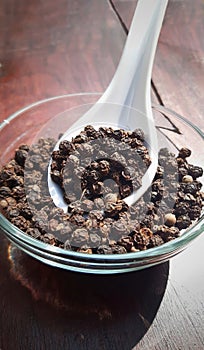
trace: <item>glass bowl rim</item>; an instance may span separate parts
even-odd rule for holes
[[[201,234],[204,229],[204,213],[192,226],[185,230],[185,233],[174,239],[159,246],[140,251],[121,254],[90,254],[77,252],[54,246],[40,241],[28,235],[10,222],[5,216],[0,213],[0,219],[1,225],[4,231],[9,233],[22,241],[29,244],[34,247],[43,251],[47,251],[53,254],[61,255],[66,257],[73,257],[88,261],[92,260],[103,261],[127,261],[147,259],[166,254],[184,247],[194,239]],[[46,103],[65,98],[81,96],[100,96],[103,94],[99,92],[82,92],[78,93],[66,94],[43,99],[30,104],[20,109],[13,113],[6,119],[0,123],[0,131],[14,119],[18,117],[21,114]],[[173,110],[158,104],[152,104],[152,108],[161,113],[169,113],[171,114],[192,128],[204,139],[204,133],[193,123]]]

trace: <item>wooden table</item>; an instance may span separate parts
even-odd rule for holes
[[[67,349],[128,350],[204,349],[204,264],[203,260],[204,236],[200,236],[188,249],[167,263],[140,272],[115,276],[97,276],[81,275],[49,267],[34,260],[10,245],[1,232],[0,243],[0,350],[63,350]],[[0,0],[0,121],[6,119],[11,113],[37,100],[62,94],[80,92],[103,92],[112,78],[121,54],[130,22],[136,5],[136,0],[20,0]],[[204,0],[170,0],[167,10],[157,50],[152,77],[152,94],[154,101],[180,113],[203,129],[203,99],[204,77],[203,73],[204,53]]]

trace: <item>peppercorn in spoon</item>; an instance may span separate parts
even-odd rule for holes
[[[68,129],[56,145],[55,150],[58,149],[60,142],[71,139],[82,131],[85,126],[92,125],[97,129],[101,126],[110,126],[114,129],[134,130],[139,128],[142,129],[145,135],[145,140],[151,160],[150,164],[142,179],[142,185],[139,189],[134,190],[132,194],[124,199],[127,204],[131,205],[137,201],[147,190],[150,186],[155,174],[158,163],[158,147],[156,130],[153,117],[151,103],[151,75],[154,57],[160,31],[168,0],[139,0],[137,6],[132,22],[120,62],[113,78],[110,84],[100,99]],[[61,191],[59,187],[51,178],[49,165],[48,178],[48,184],[50,193],[56,205],[66,211],[68,206],[64,199]]]

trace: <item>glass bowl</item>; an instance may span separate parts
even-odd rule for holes
[[[108,274],[123,273],[143,269],[166,261],[180,252],[185,248],[198,236],[204,231],[204,224],[203,215],[177,238],[170,241],[159,246],[145,250],[123,254],[107,254],[109,255],[83,253],[67,250],[45,243],[26,234],[8,220],[0,213],[0,226],[9,240],[26,253],[46,264],[65,269],[80,272],[100,274]],[[100,93],[80,93],[76,94],[59,96],[37,102],[16,112],[1,123],[0,128],[0,168],[14,157],[15,150],[22,144],[32,144],[40,137],[55,137],[65,130],[79,117],[78,110],[78,106],[82,106],[82,110],[86,110],[99,99]],[[183,117],[168,109],[155,104],[152,108],[156,124],[158,135],[159,147],[167,147],[176,154],[181,147],[189,147],[192,152],[189,162],[195,165],[204,166],[204,155],[202,151],[204,144],[204,135],[201,130]],[[60,122],[55,122],[61,118],[64,122],[62,131]],[[203,177],[198,179],[203,183]],[[65,114],[68,116],[65,121]]]

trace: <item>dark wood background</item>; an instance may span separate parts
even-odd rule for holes
[[[57,270],[43,265],[26,256],[10,245],[1,232],[0,243],[0,350],[43,349],[49,350],[68,349],[126,350],[135,349],[149,350],[184,349],[204,350],[204,267],[203,258],[204,240],[202,236],[195,241],[190,248],[172,260],[169,267],[168,263],[143,271],[122,276],[106,277],[86,276]],[[5,120],[13,112],[37,100],[62,94],[80,92],[103,92],[112,78],[118,63],[137,1],[131,0],[0,0],[0,121]],[[203,129],[204,51],[204,0],[170,0],[161,33],[154,64],[152,79],[152,92],[153,100],[180,113]]]

